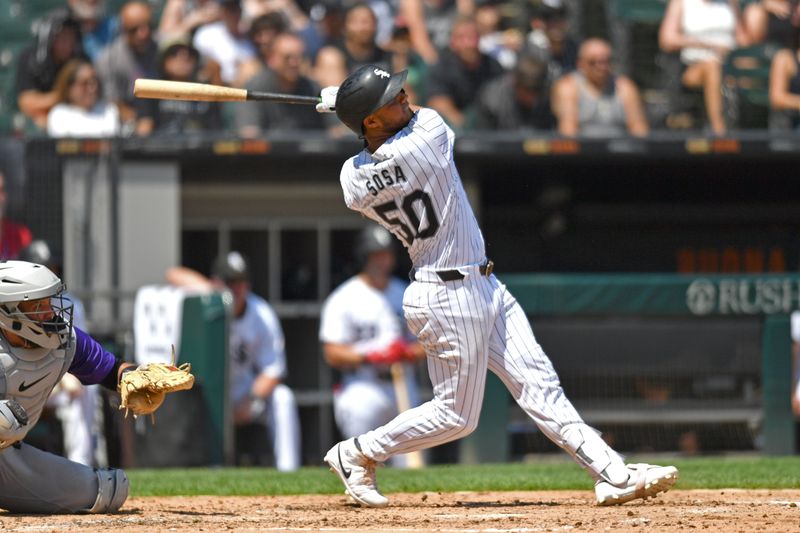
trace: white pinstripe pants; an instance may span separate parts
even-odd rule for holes
[[[434,398],[425,404],[401,413],[390,422],[359,437],[361,448],[367,456],[381,462],[396,454],[433,447],[466,436],[477,427],[483,399],[487,367],[499,377],[525,412],[531,417],[543,433],[560,446],[560,429],[568,424],[582,423],[582,419],[564,393],[552,364],[536,340],[526,315],[516,300],[494,276],[469,275],[464,280],[443,282],[414,282],[408,287],[404,296],[404,310],[409,327],[425,347]]]

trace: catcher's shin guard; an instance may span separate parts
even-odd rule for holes
[[[561,439],[560,445],[585,469],[589,471],[593,478],[597,481],[605,481],[615,486],[622,486],[628,481],[629,475],[628,470],[620,455],[608,446],[602,439],[597,431],[585,424],[569,424],[561,429],[560,433]]]
[[[128,479],[123,470],[111,468],[104,468],[95,470],[98,480],[98,494],[95,503],[90,509],[86,510],[87,513],[110,513],[119,510],[126,500],[128,495],[129,483]]]

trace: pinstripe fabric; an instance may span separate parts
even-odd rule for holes
[[[382,225],[399,239],[407,249],[415,267],[443,269],[478,263],[485,258],[483,237],[471,208],[453,160],[453,133],[436,112],[429,109],[420,109],[404,129],[391,138],[372,154],[365,150],[347,161],[342,168],[340,179],[347,205]],[[430,229],[439,226],[432,235],[427,235]],[[431,209],[426,208],[426,201],[423,196],[427,197]],[[380,206],[388,206],[379,211],[375,208]],[[387,219],[397,220],[390,224]]]
[[[340,176],[346,204],[387,228],[406,245],[415,268],[420,270],[457,269],[469,274],[462,280],[442,282],[435,276],[422,276],[405,290],[403,306],[408,326],[425,348],[434,397],[431,401],[400,414],[387,424],[358,437],[363,452],[373,460],[384,461],[393,455],[431,447],[466,436],[477,426],[483,399],[487,367],[499,376],[519,404],[549,438],[561,446],[560,429],[569,424],[583,422],[564,394],[552,365],[536,340],[526,316],[516,300],[494,276],[480,276],[474,266],[486,260],[483,238],[453,162],[453,133],[435,111],[424,109],[418,111],[410,123],[372,154],[365,150],[345,163]]]
[[[406,292],[404,308],[409,327],[426,349],[434,398],[425,404],[401,414],[389,423],[358,438],[363,450],[375,460],[383,461],[395,454],[433,447],[466,436],[477,427],[483,396],[487,368],[499,376],[517,402],[551,440],[561,445],[559,434],[561,427],[583,421],[565,395],[551,363],[536,340],[526,316],[516,300],[495,277],[469,276],[462,281],[431,283],[413,283]]]

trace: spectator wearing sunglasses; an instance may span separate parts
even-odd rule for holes
[[[136,118],[136,101],[133,95],[134,81],[138,78],[153,78],[157,76],[158,54],[158,47],[153,37],[152,10],[148,3],[138,1],[125,3],[120,12],[120,21],[121,33],[109,47],[102,52],[97,62],[97,70],[108,99],[119,107],[122,120],[127,123]]]
[[[558,132],[566,136],[615,137],[629,134],[637,136],[648,135],[649,127],[642,106],[639,91],[633,81],[624,76],[614,74],[611,66],[612,52],[610,45],[602,39],[592,38],[583,42],[578,51],[577,69],[572,73],[562,76],[554,85],[551,97],[552,107],[558,123]]]

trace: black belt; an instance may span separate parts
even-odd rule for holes
[[[458,270],[437,270],[436,273],[441,280],[446,282],[449,281],[456,281],[465,279],[465,275]],[[493,261],[487,259],[485,262],[479,265],[479,271],[481,275],[488,276],[492,273],[494,265]],[[416,269],[412,268],[409,273],[409,278],[411,282],[416,281]]]

